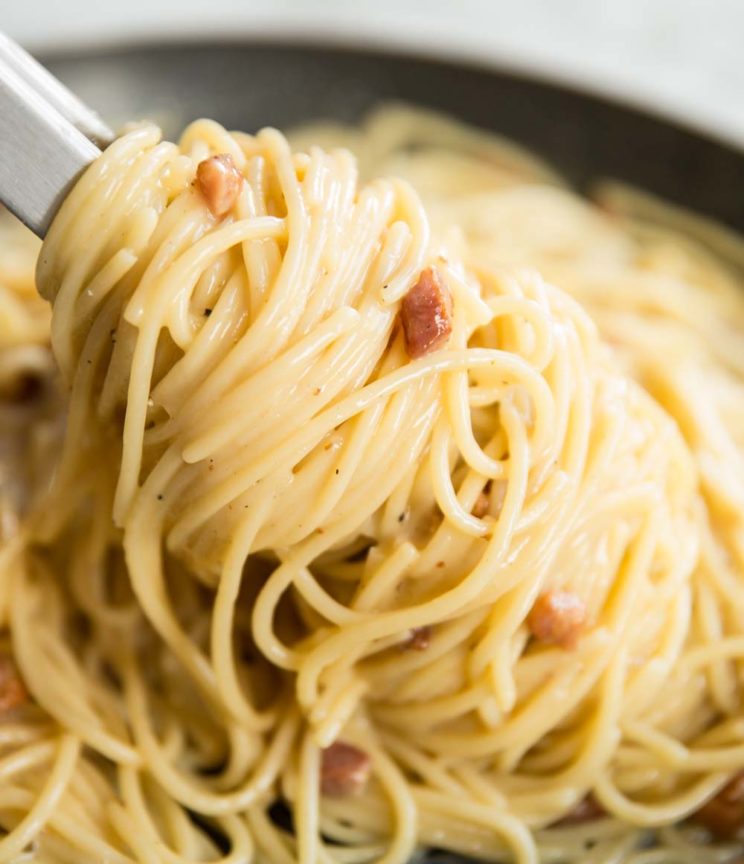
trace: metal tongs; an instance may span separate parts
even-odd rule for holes
[[[113,139],[113,133],[99,117],[15,42],[0,32],[0,201],[38,236],[43,237],[67,193],[81,173]]]

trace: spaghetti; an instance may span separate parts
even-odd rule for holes
[[[704,810],[722,804],[739,813],[730,780],[743,767],[744,529],[744,308],[739,241],[618,187],[604,186],[597,207],[574,196],[547,168],[509,144],[426,113],[392,107],[379,112],[358,129],[301,129],[290,143],[274,129],[245,136],[199,120],[174,145],[151,126],[135,127],[109,147],[72,190],[51,228],[36,265],[38,290],[52,304],[51,342],[60,378],[49,363],[46,321],[26,279],[2,274],[0,351],[14,352],[8,382],[32,371],[47,383],[40,399],[6,398],[5,471],[22,493],[9,497],[0,557],[0,615],[27,699],[4,713],[0,730],[0,861],[187,863],[197,861],[404,864],[432,846],[488,862],[724,862],[736,853],[736,817],[723,841],[709,844]],[[276,814],[280,802],[292,816],[291,831]]]

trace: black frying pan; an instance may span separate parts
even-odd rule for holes
[[[544,156],[580,189],[599,176],[623,180],[715,218],[744,233],[744,153],[662,119],[554,84],[530,79],[504,71],[368,51],[292,44],[271,44],[264,41],[227,44],[197,44],[115,49],[41,58],[64,81],[115,126],[125,120],[149,117],[164,125],[166,134],[176,135],[189,120],[208,115],[229,127],[251,131],[267,124],[286,128],[311,119],[357,120],[379,100],[400,99],[439,109],[476,125],[502,133]]]
[[[470,123],[504,134],[545,157],[581,190],[600,176],[623,180],[705,214],[744,232],[744,153],[668,121],[558,85],[530,79],[504,71],[356,49],[245,41],[232,44],[197,44],[118,49],[42,57],[46,65],[115,127],[126,120],[150,117],[164,126],[166,135],[175,136],[188,121],[207,115],[234,129],[255,130],[267,124],[287,128],[304,121],[328,118],[354,122],[379,101],[399,99],[439,109]],[[464,864],[463,858],[433,851],[421,864]],[[277,821],[287,821],[287,814],[276,810]]]

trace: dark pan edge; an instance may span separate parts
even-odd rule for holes
[[[323,117],[354,121],[376,102],[387,99],[402,99],[445,111],[475,125],[501,133],[542,154],[583,191],[598,177],[613,176],[744,231],[744,151],[640,110],[562,85],[480,65],[406,56],[397,52],[272,41],[235,39],[228,42],[156,43],[146,46],[89,50],[80,55],[48,53],[41,58],[105,115],[112,96],[116,106],[114,120],[156,112],[171,113],[178,123],[208,114],[233,128],[255,128],[262,125],[290,126],[307,119]]]

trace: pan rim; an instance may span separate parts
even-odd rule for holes
[[[512,51],[498,50],[489,53],[455,42],[448,44],[442,38],[413,40],[406,36],[396,38],[383,28],[367,28],[363,34],[354,31],[343,22],[328,29],[321,20],[311,27],[300,21],[287,24],[260,22],[255,26],[230,31],[215,28],[202,32],[187,30],[176,35],[154,29],[136,36],[130,33],[110,34],[104,37],[88,35],[62,42],[40,43],[34,51],[44,62],[107,56],[141,50],[153,52],[199,48],[249,49],[253,46],[302,51],[342,53],[370,58],[416,60],[451,68],[516,78],[548,88],[570,92],[665,123],[683,132],[726,147],[744,157],[744,132],[718,112],[711,112],[704,116],[698,111],[676,105],[649,90],[644,92],[621,81],[600,74],[588,76],[563,64]]]

